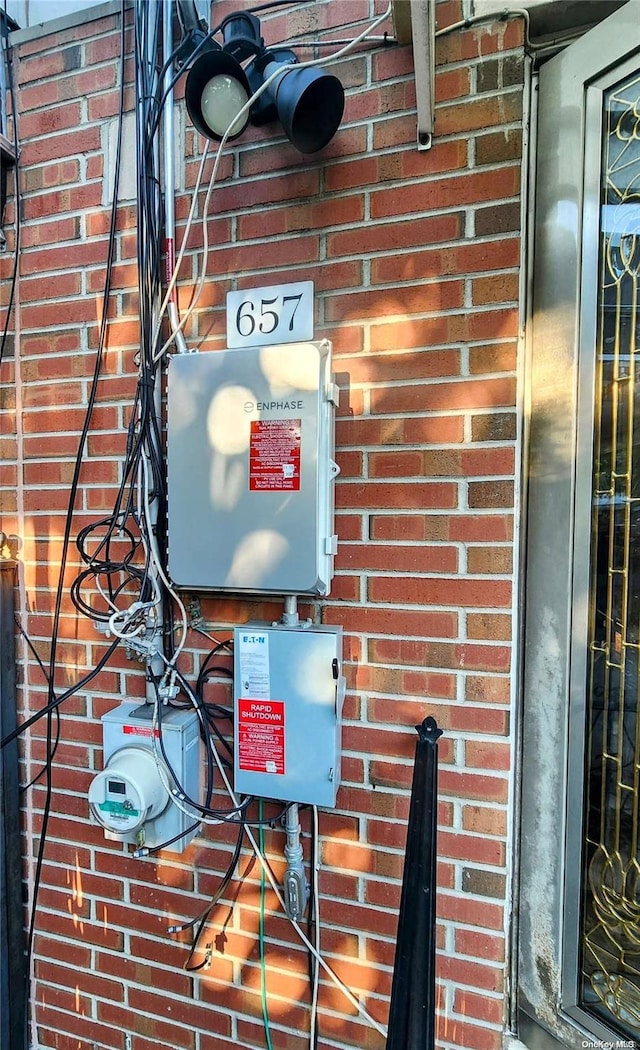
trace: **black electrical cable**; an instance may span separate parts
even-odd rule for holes
[[[233,644],[229,641],[223,641],[215,645],[205,658],[200,668],[195,689],[195,694],[203,704],[209,726],[212,731],[232,759],[233,749],[216,724],[216,717],[231,721],[233,717],[232,711],[218,704],[204,701],[203,694],[204,687],[210,675],[217,674],[233,679],[233,671],[225,665],[219,665],[213,666],[211,662],[221,651]],[[222,756],[220,756],[225,765],[230,765],[229,761]]]
[[[158,741],[163,761],[169,772],[175,786],[176,797],[194,810],[193,816],[201,815],[225,822],[238,823],[240,818],[236,815],[243,815],[253,799],[249,796],[244,802],[237,806],[224,810],[210,807],[208,803],[213,792],[214,774],[214,760],[211,748],[211,741],[205,731],[205,739],[207,766],[207,795],[205,803],[192,799],[180,781],[167,755],[164,745],[162,727],[162,710],[163,706],[159,698],[158,683],[156,679],[152,679],[156,692],[157,701],[156,705],[158,732]],[[190,695],[193,696],[194,704],[201,720],[201,725],[206,725],[206,720],[203,716],[198,698],[189,690]],[[184,687],[188,687],[183,677],[178,675]]]
[[[275,817],[268,818],[263,821],[247,821],[246,811],[254,800],[254,796],[248,796],[238,805],[228,809],[216,809],[191,798],[179,779],[167,755],[163,740],[162,723],[162,713],[163,705],[160,700],[158,680],[152,677],[156,695],[156,708],[158,735],[157,739],[163,761],[175,785],[175,795],[178,801],[186,804],[194,810],[193,817],[197,814],[227,823],[257,826],[261,824],[272,826],[281,818],[290,804],[285,805],[281,813]],[[178,671],[177,676],[199,714],[202,722],[201,701],[190,688],[183,675]],[[214,775],[209,764],[213,760],[211,740],[206,739],[208,770],[208,783],[212,784]]]
[[[172,836],[172,837],[152,847],[142,847],[138,848],[133,851],[133,856],[138,859],[155,854],[169,847],[179,840],[197,830],[201,825],[202,821],[196,821],[185,829]]]
[[[14,617],[17,626],[22,636],[38,665],[48,686],[48,673],[40,656],[31,639],[25,630],[18,615],[16,613]],[[50,761],[52,762],[55,756],[60,740],[60,720],[58,707],[55,710],[55,740],[50,755]],[[24,785],[20,785],[20,793],[24,793],[36,784],[46,772],[47,767],[45,764],[40,771],[34,776],[30,782]]]
[[[205,705],[205,711],[209,728],[211,729],[218,740],[228,753],[231,759],[233,756],[233,748],[218,728],[214,720],[214,716]],[[220,756],[221,760],[228,766],[231,763]]]
[[[159,88],[157,96],[154,100],[156,109],[147,129],[147,134],[151,139],[156,134],[166,100],[169,94],[183,75],[185,70],[206,47],[212,40],[214,36],[221,28],[221,24],[209,31],[207,35],[200,39],[194,48],[184,59],[161,95],[159,93],[164,77],[170,65],[175,59],[180,50],[181,45],[178,46],[164,64],[158,75]]]
[[[210,661],[225,649],[229,649],[230,656],[233,644],[232,640],[226,640],[218,643],[212,648],[203,661],[197,679],[196,692],[200,691],[206,679],[206,675]],[[228,669],[231,674],[233,673]]]
[[[15,730],[0,741],[0,748],[3,748],[25,732],[44,717],[54,712],[63,703],[90,683],[99,673],[107,663],[120,643],[120,639],[115,639],[94,667],[76,683],[51,701],[43,708],[38,711],[26,721],[20,724]]]
[[[93,378],[86,413],[75,462],[66,515],[60,566],[54,612],[48,675],[48,702],[45,708],[18,728],[18,733],[22,733],[37,720],[46,716],[47,722],[46,741],[47,755],[42,775],[46,776],[46,790],[34,876],[27,944],[27,961],[32,957],[39,894],[52,798],[52,712],[81,686],[80,682],[60,696],[55,696],[55,678],[57,647],[65,573],[71,536],[71,529],[82,463],[92,414],[96,399],[98,382],[104,353],[107,324],[107,309],[115,251],[115,238],[124,102],[125,16],[123,0],[121,12],[121,58],[120,113],[118,129],[115,182],[103,302],[103,313]],[[91,680],[108,659],[118,643],[114,643],[96,667],[82,681],[82,685]]]
[[[161,248],[162,205],[158,173],[156,128],[152,128],[156,110],[157,75],[155,61],[159,43],[162,5],[151,5],[138,0],[134,8],[134,58],[137,106],[136,143],[138,218],[138,257],[140,332],[139,372],[129,423],[122,475],[111,514],[79,532],[76,542],[85,567],[77,576],[71,587],[72,601],[82,613],[98,623],[108,623],[112,617],[118,618],[123,640],[141,625],[150,609],[159,604],[165,591],[162,575],[154,570],[151,561],[156,543],[163,568],[166,563],[166,493],[160,424],[154,396],[159,366],[155,359],[157,318],[161,296],[162,269]],[[168,661],[173,655],[174,616],[170,600],[163,603],[162,646]],[[146,504],[136,512],[136,495],[143,487]],[[93,583],[103,601],[83,594]],[[154,521],[147,521],[146,503],[153,508]],[[121,555],[122,540],[126,549]]]
[[[241,824],[238,830],[238,834],[233,854],[227,869],[206,910],[190,922],[176,928],[170,928],[170,932],[179,932],[193,927],[197,924],[190,948],[189,954],[183,968],[188,972],[196,972],[205,968],[209,965],[210,959],[207,953],[203,962],[195,966],[190,965],[198,948],[198,943],[212,912],[223,896],[235,873],[240,858],[245,826]]]
[[[13,62],[10,48],[3,44],[2,49],[6,58],[7,77],[11,102],[13,135],[14,153],[14,163],[13,167],[15,192],[14,205],[14,217],[15,233],[14,256],[8,303],[6,309],[5,321],[0,342],[0,366],[2,363],[7,341],[10,322],[15,296],[18,275],[21,241],[21,208],[19,146],[17,109],[13,70]]]

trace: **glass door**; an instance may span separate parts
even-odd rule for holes
[[[628,1039],[640,1036],[640,681],[639,672],[640,622],[640,74],[635,72],[602,92],[599,242],[594,400],[594,441],[591,505],[591,551],[587,653],[584,800],[579,941],[580,975],[579,1004]]]

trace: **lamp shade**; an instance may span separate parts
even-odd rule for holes
[[[338,130],[344,109],[344,90],[338,78],[314,68],[298,68],[287,64],[282,66],[282,73],[273,82],[267,90],[276,107],[278,118],[289,140],[303,154],[313,153],[324,147]],[[280,63],[273,61],[266,64],[263,75],[265,80],[276,71]]]
[[[245,72],[237,60],[220,48],[207,51],[198,58],[189,71],[185,87],[185,99],[188,112],[193,124],[201,134],[210,139],[221,140],[231,125],[230,139],[235,139],[243,132],[249,121],[249,110],[238,116],[244,105],[248,102],[251,92]]]

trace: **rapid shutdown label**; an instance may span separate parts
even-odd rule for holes
[[[238,700],[237,716],[238,720],[238,769],[264,773],[285,774],[285,705],[283,701],[251,699],[242,698]]]
[[[249,485],[250,491],[300,491],[301,431],[301,419],[275,419],[273,420],[253,420],[250,425],[250,444]]]

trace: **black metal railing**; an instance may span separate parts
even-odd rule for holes
[[[0,1047],[4,1050],[24,1050],[26,1043],[27,980],[23,910],[18,749],[17,739],[12,739],[0,752]],[[15,731],[17,725],[16,706],[14,588],[16,562],[0,558],[0,740]]]
[[[435,1043],[436,990],[435,974],[436,952],[436,868],[438,739],[442,734],[434,718],[429,715],[416,729],[419,737],[416,749],[394,967],[386,1050],[433,1050]]]

